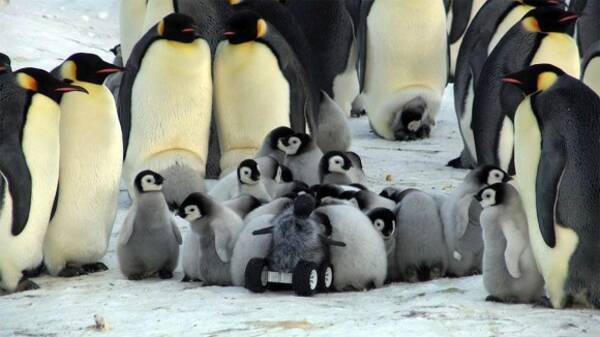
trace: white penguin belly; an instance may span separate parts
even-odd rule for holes
[[[390,124],[396,112],[407,102],[417,97],[422,97],[427,103],[430,116],[433,119],[437,113],[447,77],[447,37],[443,2],[435,3],[419,0],[378,0],[373,5],[367,19],[368,26],[366,71],[365,76],[365,92],[368,116],[376,132],[387,139],[395,139]],[[403,15],[400,19],[397,15]]]
[[[130,184],[139,170],[146,169],[163,170],[176,163],[182,163],[199,172],[204,172],[208,149],[212,103],[212,84],[210,48],[204,40],[199,39],[190,44],[163,40],[153,43],[146,53],[132,88],[131,125],[128,149],[124,167],[124,176]]]
[[[600,57],[594,57],[588,64],[583,77],[583,82],[587,85],[592,89],[600,96]]]
[[[145,31],[143,29],[145,13],[146,13],[146,0],[124,0],[120,2],[120,28],[121,48],[123,63],[125,65],[136,43]]]
[[[579,78],[581,73],[579,53],[577,45],[574,39],[567,34],[559,33],[548,33],[543,39],[539,47],[532,60],[531,65],[547,63],[557,66],[572,77]]]
[[[58,203],[55,215],[48,228],[44,246],[46,264],[51,273],[58,273],[66,262],[87,263],[97,262],[106,252],[117,209],[117,202],[122,165],[122,137],[114,99],[108,89],[104,86],[81,82],[74,82],[74,84],[85,88],[90,94],[74,93],[64,97],[61,103],[61,153]]]
[[[514,138],[514,129],[513,124],[509,117],[505,116],[500,130],[499,139],[499,143],[497,151],[500,166],[503,170],[507,172],[510,165],[511,160],[513,156]]]
[[[40,94],[35,94],[32,99],[25,126],[23,130],[22,147],[32,179],[31,204],[28,221],[23,231],[16,237],[10,233],[11,221],[2,221],[0,231],[0,271],[3,283],[15,287],[21,276],[20,271],[37,267],[42,261],[42,246],[50,217],[58,181],[60,144],[59,143],[59,130],[60,110],[58,105],[47,97]],[[9,280],[4,278],[15,277],[18,271],[18,279]]]
[[[496,46],[509,30],[527,14],[534,7],[527,5],[520,4],[516,6],[510,11],[496,28],[496,30],[488,46],[488,55],[490,55]]]
[[[564,287],[568,274],[569,261],[578,244],[578,236],[574,231],[555,224],[554,228],[556,232],[556,245],[553,249],[546,245],[539,228],[536,199],[536,182],[541,155],[541,135],[538,123],[531,107],[530,97],[526,97],[517,110],[515,121],[515,164],[519,191],[522,197],[524,208],[527,214],[530,240],[536,261],[546,283],[546,287],[554,307],[563,307],[565,296],[565,291]]]
[[[269,47],[261,43],[253,42],[236,45],[231,45],[228,41],[220,43],[215,56],[215,95],[216,119],[222,156],[221,161],[221,168],[226,170],[236,167],[242,159],[253,156],[261,144],[265,136],[273,129],[280,126],[289,126],[290,100],[290,87],[279,67],[278,60]]]

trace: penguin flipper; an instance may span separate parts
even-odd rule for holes
[[[358,69],[359,83],[360,93],[364,92],[364,86],[366,66],[367,52],[367,37],[368,31],[367,22],[367,18],[374,0],[363,0],[361,4],[360,13],[360,20],[359,24],[357,37],[358,55]]]
[[[178,244],[181,245],[183,241],[182,242],[182,237],[178,227],[174,219],[171,219],[171,222],[172,230]]]
[[[229,245],[231,238],[231,233],[225,228],[226,226],[222,223],[214,223],[210,225],[213,229],[215,237],[215,246],[216,252],[220,260],[224,263],[230,262]]]
[[[126,245],[129,241],[133,232],[135,216],[137,210],[134,205],[130,210],[125,219],[121,228],[119,235],[119,244],[124,245]]]
[[[465,32],[467,28],[470,19],[470,15],[472,10],[473,2],[471,1],[454,1],[452,4],[453,19],[449,36],[449,42],[453,44],[458,41]],[[459,15],[453,15],[455,14],[461,14]]]
[[[519,231],[514,222],[510,221],[500,224],[506,240],[506,248],[504,254],[505,261],[508,272],[514,278],[521,278],[521,272],[519,266],[519,261],[521,256],[527,245],[527,243],[523,235]]]
[[[21,151],[15,151],[13,145],[11,148],[4,151],[0,148],[0,152],[4,155],[0,161],[0,173],[6,184],[12,200],[12,222],[11,231],[12,235],[17,236],[24,230],[29,218],[31,203],[31,176],[24,155]],[[20,145],[16,146],[20,149]]]
[[[541,155],[536,182],[536,205],[538,217],[538,221],[541,234],[545,242],[550,248],[554,248],[556,244],[555,222],[557,223],[555,208],[559,195],[560,183],[566,162],[566,158],[564,144],[560,136],[551,131],[545,133],[545,137],[543,137]]]

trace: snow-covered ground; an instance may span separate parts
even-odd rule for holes
[[[116,238],[126,212],[123,208],[118,215],[109,251],[104,260],[110,271],[71,279],[62,279],[45,276],[35,280],[43,289],[0,297],[0,336],[208,336],[475,336],[600,336],[600,315],[597,311],[536,309],[526,305],[506,305],[486,303],[481,277],[446,279],[417,284],[394,284],[370,292],[321,294],[311,298],[300,298],[288,292],[278,293],[253,294],[242,288],[202,287],[198,284],[181,283],[182,273],[178,270],[173,280],[163,281],[156,279],[134,282],[128,281],[119,273],[116,257]],[[94,52],[108,60],[112,59],[108,50],[118,42],[118,0],[12,0],[9,6],[0,10],[0,50],[13,58],[14,67],[35,66],[50,69],[73,52],[82,51]],[[420,188],[428,190],[450,191],[466,173],[445,167],[445,163],[459,153],[461,143],[452,106],[451,90],[447,89],[441,114],[431,139],[406,143],[390,142],[374,137],[365,118],[351,121],[355,139],[353,149],[362,156],[371,187],[376,190],[389,185]],[[107,329],[100,332],[94,328],[94,315],[100,315],[107,323]],[[182,232],[189,230],[182,224]]]

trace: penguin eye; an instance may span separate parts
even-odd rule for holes
[[[335,164],[339,164],[337,165],[341,164],[340,160],[335,160]]]
[[[487,199],[490,199],[491,197],[491,193],[487,193],[483,196]]]
[[[146,179],[145,177],[145,182],[150,184],[153,183],[153,178],[151,177],[147,177]]]
[[[379,219],[378,219],[374,221],[374,224],[377,229],[381,231],[384,227],[384,223],[383,220]]]

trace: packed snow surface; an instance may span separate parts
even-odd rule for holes
[[[486,295],[480,276],[457,279],[446,279],[416,284],[392,284],[376,290],[365,292],[318,294],[311,298],[298,297],[289,292],[254,294],[243,288],[203,287],[199,284],[178,282],[183,276],[179,268],[172,280],[153,279],[135,282],[129,281],[119,273],[116,256],[117,235],[126,213],[124,202],[117,218],[109,251],[104,260],[110,271],[69,279],[53,278],[46,276],[34,280],[41,286],[40,290],[0,296],[0,336],[309,336],[512,336],[563,336],[567,337],[600,336],[600,313],[590,310],[556,310],[533,308],[529,305],[506,305],[483,302]],[[109,49],[118,43],[118,0],[14,0],[0,11],[0,50],[13,58],[13,67],[35,66],[50,70],[72,53],[83,51],[96,53],[108,61],[112,59]],[[414,142],[390,142],[378,138],[370,131],[366,117],[350,121],[355,136],[353,150],[361,155],[371,187],[377,191],[386,186],[395,185],[447,192],[457,185],[466,172],[445,167],[446,162],[458,155],[462,145],[453,111],[452,92],[450,87],[446,92],[442,111],[430,139]],[[189,228],[180,221],[182,233]]]

